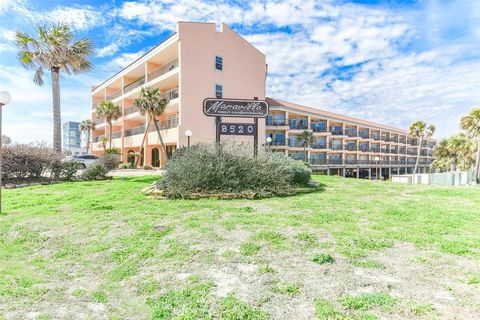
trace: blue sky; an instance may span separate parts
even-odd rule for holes
[[[79,121],[90,116],[90,87],[101,82],[173,32],[177,20],[225,22],[266,54],[269,67],[267,90],[269,96],[405,128],[415,120],[420,119],[437,125],[437,137],[443,137],[457,132],[460,116],[480,104],[480,1],[474,0],[369,0],[336,1],[284,0],[252,1],[148,0],[114,1],[0,0],[0,90],[10,90],[14,101],[4,110],[4,133],[21,142],[40,140],[51,142],[52,122],[50,82],[41,88],[33,84],[31,71],[25,69],[17,62],[13,34],[18,30],[32,33],[36,24],[64,21],[71,23],[79,37],[87,36],[94,40],[96,48],[93,58],[94,69],[86,74],[62,77],[62,121]]]

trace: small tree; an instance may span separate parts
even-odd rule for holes
[[[423,142],[423,140],[432,137],[436,129],[434,125],[428,125],[423,121],[417,121],[413,123],[412,124],[409,129],[409,135],[414,137],[419,138],[419,142],[416,163],[415,162],[414,174],[418,173],[417,172],[421,153],[421,149]]]
[[[109,147],[111,150],[112,146],[112,123],[115,119],[116,120],[122,116],[122,111],[119,105],[112,104],[114,103],[110,101],[102,101],[99,105],[97,109],[97,113],[99,117],[105,118],[105,119],[109,125]]]
[[[86,137],[87,153],[89,153],[90,140],[92,135],[92,132],[95,128],[95,124],[89,119],[85,119],[87,120],[83,120],[80,124],[80,129],[81,131],[86,133],[87,139]]]
[[[477,182],[480,178],[480,108],[473,108],[469,113],[469,114],[461,118],[460,125],[462,129],[466,130],[467,134],[471,137],[477,140],[477,148],[475,164],[475,173],[474,175]]]
[[[304,148],[304,161],[307,162],[307,150],[306,152],[307,147],[315,143],[315,138],[313,132],[308,130],[304,130],[299,136],[299,138],[302,142],[302,144]]]
[[[446,139],[442,139],[437,145],[435,149],[435,155],[436,159],[434,168],[455,171],[459,168],[462,170],[467,170],[471,168],[474,162],[475,142],[463,133],[459,133]]]
[[[103,136],[100,141],[101,144],[105,154],[106,151],[106,147],[109,140],[106,136]]]

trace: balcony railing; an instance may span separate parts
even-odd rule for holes
[[[111,94],[107,96],[106,95],[106,100],[109,100],[110,101],[115,99],[121,96],[122,94],[122,89],[118,89],[118,90]]]
[[[312,124],[311,122],[310,129],[314,132],[326,132],[327,130],[326,123],[322,122],[313,122]]]
[[[356,144],[346,144],[345,146],[345,150],[350,151],[357,151],[358,148]]]
[[[131,91],[141,86],[145,83],[145,77],[142,77],[124,87],[124,93],[130,92]]]
[[[347,128],[346,133],[348,137],[357,137],[357,131],[355,130],[348,130]]]
[[[331,150],[343,150],[344,148],[342,147],[345,147],[341,144],[330,143],[330,145],[329,146]]]
[[[371,148],[370,151],[376,153],[380,153],[381,149],[380,151],[380,148]]]
[[[313,165],[324,165],[328,164],[328,163],[327,159],[320,159],[314,158],[310,158],[309,163]]]
[[[124,115],[128,115],[136,112],[140,110],[135,106],[129,106],[131,107],[126,107],[124,110]]]
[[[172,100],[178,98],[179,94],[178,93],[178,89],[176,88],[177,89],[173,89],[162,94],[162,97],[167,100]]]
[[[161,76],[162,75],[167,73],[177,68],[179,64],[178,63],[178,59],[176,59],[172,61],[164,65],[163,65],[151,72],[147,75],[147,81],[150,81]]]
[[[99,118],[94,121],[96,125],[102,124],[106,122],[107,121],[103,118]]]
[[[118,131],[116,132],[112,132],[112,139],[114,139],[121,138],[122,136],[122,131]]]
[[[270,146],[286,146],[286,142],[285,138],[284,140],[278,140],[274,139],[270,142]],[[268,146],[268,143],[267,144]]]
[[[125,137],[132,136],[145,133],[145,125],[143,125],[129,129],[127,129],[124,131],[124,135]]]
[[[310,146],[310,147],[314,149],[325,149],[327,148],[327,144],[325,143],[315,143]]]
[[[359,136],[364,139],[368,139],[370,135],[369,134],[368,132],[360,132],[360,135]]]
[[[174,128],[178,126],[178,120],[177,118],[173,118],[168,120],[158,122],[159,129],[162,130],[167,129]],[[156,128],[154,123],[152,123],[151,125],[150,123],[149,131],[156,131]]]
[[[303,122],[297,121],[295,122],[290,120],[289,125],[290,129],[295,130],[307,130],[308,128],[308,121],[301,121]]]
[[[290,138],[288,141],[288,145],[291,147],[304,147],[304,145],[302,141],[294,140],[290,140]]]
[[[267,117],[266,120],[266,126],[275,126],[273,127],[286,126],[287,124],[285,119],[281,120],[274,119],[271,117]]]
[[[93,142],[100,142],[100,140],[104,137],[106,136],[104,135],[100,135],[98,136],[97,136],[93,138]]]
[[[330,131],[332,135],[344,135],[344,134],[343,130],[332,130]]]
[[[366,152],[368,152],[369,151],[369,147],[367,146],[358,145],[360,146],[358,147],[359,151]]]
[[[96,110],[100,103],[101,102],[94,102],[96,103],[92,103],[92,110]]]
[[[380,140],[380,136],[376,135],[371,135],[371,139],[376,140]]]

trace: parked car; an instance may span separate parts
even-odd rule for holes
[[[83,169],[84,169],[92,164],[97,160],[99,159],[99,157],[95,155],[91,155],[87,154],[88,155],[79,155],[69,156],[64,159],[64,161],[75,161],[80,163]]]

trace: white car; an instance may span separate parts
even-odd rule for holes
[[[95,155],[91,155],[87,154],[88,155],[79,155],[69,156],[64,159],[64,161],[75,161],[80,163],[82,168],[84,169],[92,164],[99,159],[99,157]]]

